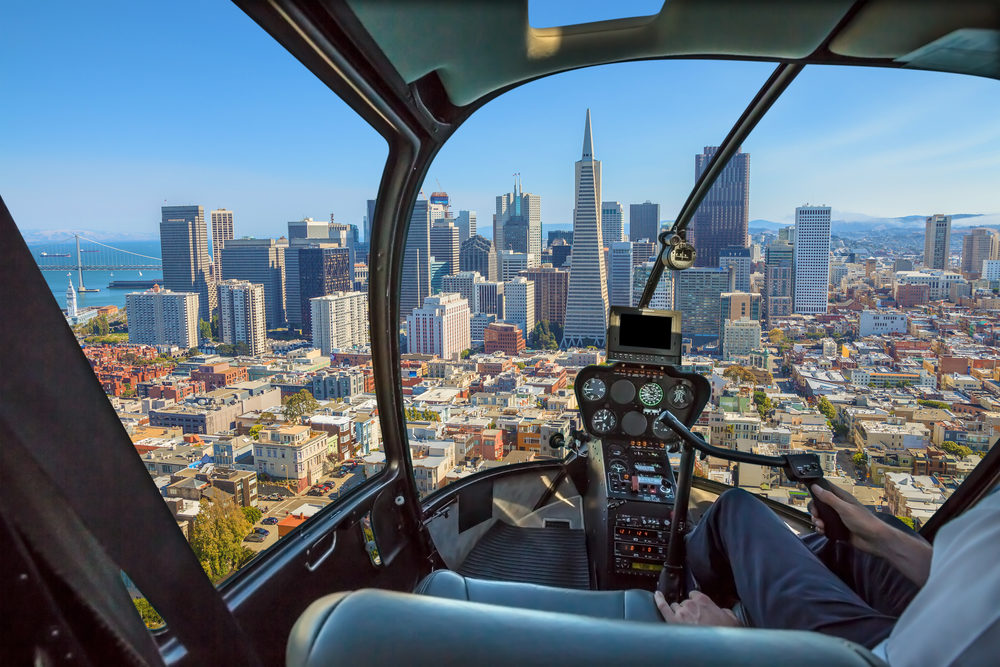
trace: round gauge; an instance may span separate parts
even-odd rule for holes
[[[676,437],[672,430],[671,430],[660,421],[657,419],[653,419],[652,429],[653,435],[657,438],[664,441],[671,440]]]
[[[650,382],[641,387],[639,391],[639,398],[643,405],[650,407],[655,407],[663,400],[664,394],[663,388],[658,383]]]
[[[682,383],[678,383],[672,387],[667,391],[667,399],[671,406],[678,409],[684,409],[690,406],[693,401],[693,393],[690,387],[686,384]]]
[[[647,417],[640,412],[636,411],[631,411],[624,415],[622,419],[622,430],[627,434],[631,436],[638,436],[642,435],[646,432],[647,424]]]
[[[589,401],[597,401],[604,397],[606,392],[606,386],[603,380],[596,378],[591,378],[586,380],[582,388],[582,394],[584,398]]]
[[[620,457],[624,455],[624,449],[619,445],[611,445],[609,448],[609,455],[615,457]]]
[[[600,409],[593,416],[591,424],[594,431],[598,433],[607,433],[613,430],[617,423],[614,413],[607,409]]]
[[[610,391],[611,398],[616,402],[620,404],[630,403],[635,398],[636,392],[635,386],[630,380],[620,379],[613,384]]]
[[[627,469],[624,463],[620,461],[616,460],[610,463],[608,467],[609,471],[616,474],[621,475],[625,474]]]

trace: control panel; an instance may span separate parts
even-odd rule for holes
[[[601,480],[600,493],[591,495],[590,508],[593,524],[603,526],[594,537],[594,549],[603,555],[598,557],[598,580],[601,588],[623,588],[648,585],[658,576],[666,558],[672,512],[676,491],[675,477],[668,458],[668,449],[676,440],[675,434],[656,420],[659,414],[667,409],[690,427],[697,419],[710,397],[710,385],[702,375],[679,371],[673,366],[619,362],[611,365],[585,367],[579,372],[575,381],[576,392],[586,431],[597,439],[591,442],[590,473],[595,481]]]
[[[658,577],[666,557],[669,538],[670,522],[669,514],[645,509],[640,513],[629,510],[614,512],[611,517],[611,546],[613,550],[612,560],[614,572],[620,575],[630,575],[646,577]]]

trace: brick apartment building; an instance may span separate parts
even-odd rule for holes
[[[194,380],[204,382],[208,391],[218,389],[235,383],[248,381],[248,372],[246,367],[240,366],[234,367],[225,362],[210,364],[205,364],[192,371],[190,377]]]

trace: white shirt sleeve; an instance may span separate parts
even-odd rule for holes
[[[876,654],[886,657],[891,667],[965,665],[1000,665],[1000,491],[995,489],[975,506],[940,529],[935,540],[930,572],[927,582],[902,614],[889,637],[876,648]]]

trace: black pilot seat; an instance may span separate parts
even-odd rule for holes
[[[884,664],[864,648],[845,640],[810,632],[669,625],[661,622],[650,593],[643,591],[580,591],[535,585],[470,579],[449,571],[436,571],[423,580],[414,594],[371,589],[331,594],[312,602],[293,627],[286,650],[286,664],[292,667],[314,667],[343,664],[374,665],[509,664],[551,666],[555,664],[675,664],[771,666],[777,664],[804,664],[860,667]]]

